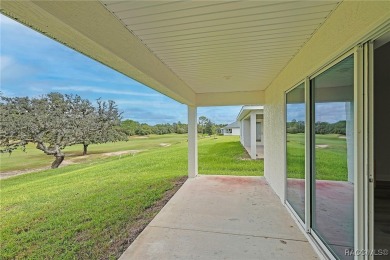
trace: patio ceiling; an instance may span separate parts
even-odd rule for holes
[[[222,1],[177,2],[169,1],[148,2],[116,1],[59,1],[30,2],[2,1],[1,12],[93,58],[142,83],[183,103],[199,106],[216,105],[256,104],[264,102],[264,90],[288,63],[337,6],[337,2],[322,1],[254,1],[250,2]]]

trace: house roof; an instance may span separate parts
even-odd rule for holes
[[[254,111],[258,114],[263,114],[264,112],[264,107],[262,106],[242,106],[242,107],[237,117],[237,121],[239,121],[245,118],[253,111]]]
[[[256,104],[264,102],[264,91],[288,63],[299,51],[338,5],[338,1],[250,1],[246,2],[234,1],[184,1],[180,2],[160,1],[92,1],[3,1],[1,9],[2,13],[142,83],[182,103],[198,106]]]
[[[240,126],[239,122],[235,121],[237,122],[234,122],[224,127],[223,128],[223,129],[232,128],[240,128]]]

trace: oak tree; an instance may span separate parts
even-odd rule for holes
[[[10,97],[0,96],[0,152],[11,152],[20,147],[24,150],[28,143],[36,143],[36,148],[48,155],[52,155],[56,158],[50,167],[56,168],[63,162],[65,155],[62,150],[68,146],[76,144],[83,144],[85,154],[90,143],[103,143],[111,141],[127,140],[127,136],[119,129],[120,121],[120,114],[114,102],[112,101],[105,102],[100,100],[97,101],[97,107],[95,107],[87,100],[83,99],[77,95],[65,95],[58,93],[50,93],[37,98],[19,97]]]

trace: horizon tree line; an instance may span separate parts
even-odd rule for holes
[[[87,154],[89,145],[121,141],[128,141],[128,137],[134,135],[146,135],[155,134],[160,135],[173,133],[180,134],[188,134],[188,125],[180,122],[150,125],[129,119],[123,120],[116,104],[113,100],[104,101],[99,98],[94,106],[88,99],[84,99],[77,95],[54,92],[37,97],[6,97],[0,91],[0,153],[11,153],[16,149],[20,148],[25,152],[27,144],[34,143],[38,149],[47,155],[55,156],[55,160],[51,163],[51,168],[58,168],[65,158],[63,151],[67,146],[81,144],[83,148],[83,155]],[[202,134],[215,135],[218,128],[226,126],[222,124],[217,125],[205,116],[200,116],[198,126],[198,133]]]

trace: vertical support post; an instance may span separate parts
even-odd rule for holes
[[[312,159],[312,155],[315,148],[314,139],[314,134],[312,128],[313,122],[315,121],[314,114],[314,103],[312,99],[312,96],[310,82],[310,78],[307,77],[305,80],[305,131],[305,229],[307,233],[310,233],[311,228],[312,210],[312,199],[311,192],[312,182],[314,184],[312,177],[312,165],[311,163]],[[313,111],[313,113],[310,112]]]
[[[197,107],[192,106],[188,106],[188,176],[189,178],[193,178],[197,176],[198,174],[198,156],[197,135]]]
[[[345,102],[345,109],[347,114],[346,119],[346,133],[347,151],[347,155],[348,161],[347,159],[348,177],[348,182],[353,183],[354,183],[354,148],[355,150],[354,143],[354,137],[353,139],[354,133],[354,102]]]
[[[250,117],[250,155],[252,159],[256,159],[257,148],[256,145],[256,114],[255,112],[251,112]]]
[[[246,147],[250,147],[251,144],[250,139],[251,138],[250,133],[250,118],[248,118],[243,120],[244,128],[243,126],[244,145]]]
[[[365,208],[364,210],[365,214],[365,248],[363,249],[374,251],[374,43],[372,41],[364,45],[364,88],[363,92],[365,97],[364,102],[364,145],[365,149],[364,153],[365,161],[364,159],[365,170],[364,194],[365,196],[364,200]],[[373,260],[375,256],[369,256],[368,259]]]
[[[243,146],[244,146],[243,136],[244,130],[244,125],[243,121],[244,120],[240,121],[240,141]]]
[[[364,176],[365,172],[364,161],[364,107],[364,57],[363,46],[356,46],[354,56],[355,56],[354,67],[354,127],[355,131],[354,138],[354,241],[354,250],[368,250],[365,247],[365,235],[364,230],[365,224],[364,224],[367,219],[365,219],[364,204]],[[354,260],[361,260],[366,259],[366,256],[362,255],[355,255]]]

